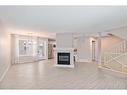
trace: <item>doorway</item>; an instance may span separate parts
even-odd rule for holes
[[[96,41],[93,40],[92,43],[92,61],[96,61]]]

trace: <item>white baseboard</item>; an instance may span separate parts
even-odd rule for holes
[[[8,66],[3,73],[0,78],[0,83],[2,81],[10,67],[10,65],[8,65]]]
[[[78,59],[77,62],[91,62],[91,60],[87,59]]]

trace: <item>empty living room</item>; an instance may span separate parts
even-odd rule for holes
[[[85,6],[67,5],[66,6],[60,5],[0,5],[0,90],[26,90],[24,89],[31,90],[89,90],[127,90],[127,6],[97,6],[91,5],[92,6],[83,5]]]

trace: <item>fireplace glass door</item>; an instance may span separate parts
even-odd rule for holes
[[[56,62],[60,65],[70,65],[70,53],[58,53],[57,59],[58,57],[58,62]]]

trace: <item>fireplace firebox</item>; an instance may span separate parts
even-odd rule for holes
[[[58,52],[57,57],[57,61],[59,62],[56,62],[60,65],[70,65],[70,53],[68,53]]]

